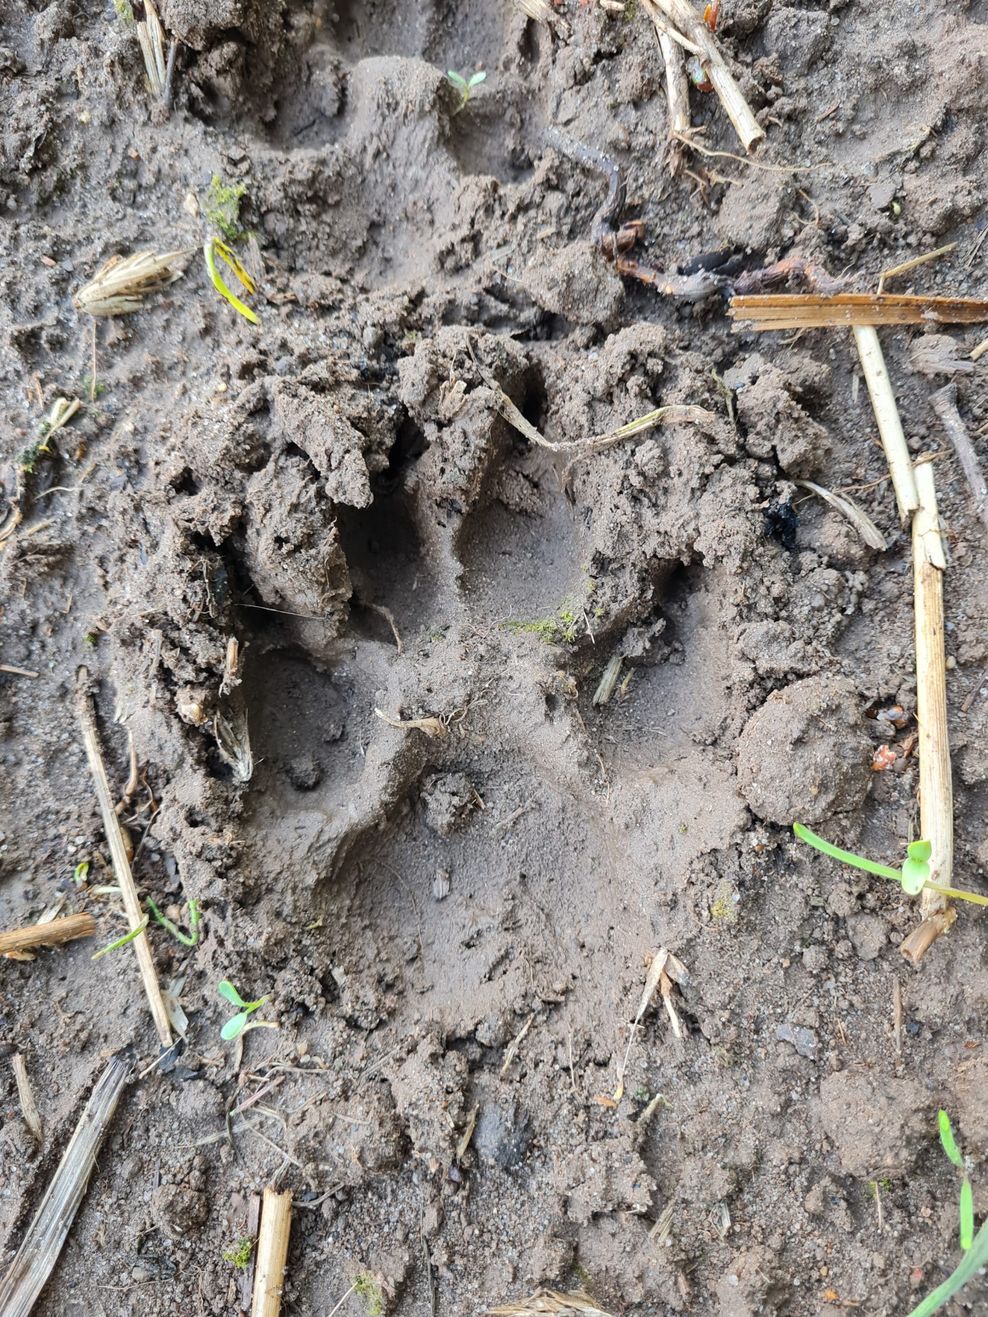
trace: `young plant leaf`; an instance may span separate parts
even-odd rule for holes
[[[96,961],[112,951],[129,943],[144,933],[148,925],[149,917],[145,916],[138,926],[119,938],[99,950],[91,956],[92,961]]]
[[[900,872],[835,846],[816,834],[800,823],[793,822],[793,831],[798,838],[829,857],[872,874],[901,882],[903,877]]]
[[[219,239],[214,237],[205,242],[203,253],[210,279],[217,292],[240,314],[255,326],[260,324],[259,316],[231,292],[216,267],[216,255],[220,257],[235,274],[248,293],[253,293],[256,287],[253,279],[228,246]]]
[[[485,71],[477,71],[471,75],[467,84],[468,88],[471,89],[485,81],[487,75]]]
[[[221,1031],[221,1038],[225,1041],[231,1041],[240,1035],[247,1024],[250,1012],[245,1010],[229,1019],[223,1027]]]
[[[466,79],[460,73],[451,70],[447,71],[446,76],[450,83],[458,89],[461,93],[465,93],[468,89],[468,84]]]
[[[916,1307],[910,1313],[907,1317],[932,1317],[988,1263],[988,1222],[985,1222],[954,1272]]]
[[[963,1169],[963,1160],[955,1140],[951,1123],[948,1114],[944,1109],[939,1109],[938,1114],[938,1125],[940,1140],[945,1153],[953,1164],[957,1167]]]
[[[229,1002],[233,1005],[242,1008],[247,1008],[248,1003],[244,1001],[230,980],[224,980],[219,983],[217,988],[219,995]]]
[[[931,842],[921,840],[909,844],[907,848],[907,858],[903,864],[901,874],[901,883],[904,891],[909,895],[919,895],[929,878],[929,862],[932,852]]]
[[[974,1213],[972,1188],[969,1180],[965,1175],[961,1185],[959,1205],[959,1240],[961,1249],[966,1253],[972,1246],[974,1235]]]

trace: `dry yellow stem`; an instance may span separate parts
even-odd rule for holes
[[[853,331],[862,368],[888,464],[900,517],[903,524],[919,505],[919,501],[912,463],[877,332],[873,326],[855,324]]]
[[[268,1186],[264,1191],[257,1247],[251,1317],[279,1317],[291,1223],[292,1195],[290,1189],[280,1192]]]

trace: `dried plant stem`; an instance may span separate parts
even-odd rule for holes
[[[39,1147],[43,1141],[43,1128],[34,1097],[24,1058],[20,1053],[14,1053],[11,1058],[11,1064],[14,1073],[20,1107],[25,1124]]]
[[[665,78],[668,109],[667,133],[668,137],[667,156],[670,172],[675,175],[681,168],[686,147],[682,139],[689,136],[691,125],[689,98],[689,81],[685,70],[682,52],[666,31],[656,23],[656,32],[665,67]]]
[[[943,577],[946,562],[938,519],[933,464],[925,462],[914,469],[920,503],[912,522],[914,581],[920,817],[920,835],[931,843],[930,880],[942,886],[951,885],[953,860],[953,802],[948,732],[944,640]],[[924,888],[920,906],[925,925],[947,910],[947,900],[940,892]],[[917,961],[933,939],[924,935],[919,953],[914,938],[920,929],[902,944],[902,953]],[[940,926],[933,935],[946,930]]]
[[[101,753],[92,700],[87,688],[88,671],[81,667],[77,680],[77,706],[85,751],[92,775],[109,847],[115,877],[120,888],[130,931],[140,928],[145,918],[132,874],[125,840],[117,815]],[[146,934],[142,932],[133,943],[151,1013],[159,1039],[163,1047],[170,1048],[173,1040],[168,1014],[162,995]]]
[[[855,324],[853,331],[859,357],[888,463],[900,517],[903,524],[919,506],[917,484],[898,409],[889,378],[877,332],[873,326]]]
[[[290,1189],[280,1192],[268,1186],[264,1191],[256,1253],[256,1265],[251,1317],[279,1317],[291,1222],[292,1195]]]
[[[0,1312],[5,1317],[28,1317],[53,1269],[83,1197],[100,1148],[129,1075],[130,1066],[119,1058],[113,1058],[102,1072],[41,1203],[0,1286]]]
[[[702,51],[701,59],[716,93],[745,150],[750,151],[765,135],[728,67],[713,36],[704,23],[699,11],[687,0],[644,0],[646,11],[654,18],[656,8],[661,11],[675,30]]]
[[[974,500],[975,508],[988,532],[988,486],[966,427],[956,406],[956,386],[951,383],[931,395],[931,402],[954,448]]]
[[[83,937],[92,936],[97,926],[92,914],[80,913],[49,921],[0,933],[0,956],[14,955],[40,946],[55,946]]]
[[[970,324],[988,321],[988,302],[983,300],[906,294],[836,292],[832,293],[795,293],[736,295],[730,300],[728,312],[732,319],[750,322],[745,328],[757,331],[861,325],[906,324]],[[694,150],[707,154],[698,143],[692,142]],[[752,160],[750,164],[761,167],[761,162]]]

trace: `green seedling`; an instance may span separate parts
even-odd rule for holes
[[[363,1299],[369,1317],[382,1317],[385,1312],[384,1296],[382,1287],[371,1273],[366,1272],[358,1275],[354,1283],[353,1289],[355,1293]]]
[[[960,899],[988,907],[988,897],[935,883],[929,877],[929,862],[932,852],[931,842],[920,840],[907,845],[907,857],[899,871],[834,846],[797,821],[792,828],[798,838],[829,857],[871,874],[900,883],[906,895],[915,896],[925,889],[934,891],[951,899]]]
[[[941,1144],[949,1160],[962,1173],[959,1202],[959,1240],[962,1251],[967,1252],[972,1246],[974,1235],[974,1221],[973,1196],[970,1182],[967,1175],[964,1160],[957,1146],[949,1117],[945,1110],[938,1110],[938,1125]]]
[[[247,190],[247,183],[239,182],[227,185],[218,175],[214,175],[211,180],[207,196],[205,211],[206,216],[211,225],[220,232],[227,242],[234,243],[245,235],[240,223],[240,203]]]
[[[469,102],[474,88],[484,82],[487,76],[485,71],[477,71],[467,77],[455,71],[449,70],[446,74],[446,78],[458,95],[459,99],[451,114],[459,114]]]
[[[223,1260],[229,1263],[238,1271],[245,1271],[249,1263],[254,1244],[250,1237],[244,1236],[222,1254]]]
[[[276,1024],[263,1021],[250,1022],[250,1016],[266,1002],[266,997],[251,1001],[244,1001],[230,980],[223,980],[218,985],[219,995],[234,1006],[239,1008],[239,1013],[228,1020],[221,1030],[221,1038],[225,1041],[231,1041],[253,1028],[259,1027],[278,1028]]]
[[[255,281],[228,245],[215,236],[206,241],[203,248],[203,255],[210,279],[215,289],[237,312],[254,325],[258,325],[260,321],[256,313],[242,302],[229,288],[220,274],[216,262],[217,255],[232,270],[245,290],[252,295],[256,290]]]
[[[80,886],[86,883],[90,869],[90,861],[86,860],[77,864],[73,871],[72,881],[77,885]]]
[[[964,1255],[959,1265],[945,1281],[915,1308],[910,1312],[909,1317],[931,1317],[948,1303],[988,1262],[988,1220],[984,1223],[978,1233],[974,1235],[973,1199],[964,1161],[957,1145],[948,1115],[942,1108],[938,1113],[938,1126],[941,1144],[949,1160],[962,1172],[959,1209],[960,1227],[960,1244]]]
[[[156,921],[176,938],[179,942],[188,947],[194,947],[198,944],[200,933],[201,914],[197,902],[193,899],[188,902],[188,914],[189,934],[183,933],[172,920],[165,915],[150,896],[145,896],[145,901]]]
[[[148,916],[145,916],[139,925],[127,933],[96,952],[90,958],[95,961],[115,950],[133,941],[138,937],[145,933],[148,923]]]
[[[546,645],[570,644],[576,641],[583,618],[576,610],[579,606],[567,601],[562,604],[555,615],[529,621],[511,620],[503,623],[504,628],[517,634],[534,634]]]

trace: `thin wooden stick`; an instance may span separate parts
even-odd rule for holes
[[[877,332],[872,326],[854,325],[853,331],[858,352],[886,456],[901,520],[903,524],[919,506],[919,497],[911,460]]]
[[[711,33],[704,23],[699,13],[688,0],[644,0],[646,10],[653,18],[656,7],[666,16],[673,28],[703,52],[702,61],[710,81],[745,150],[750,151],[754,145],[765,137],[765,133],[755,118]]]
[[[14,1053],[11,1058],[11,1064],[14,1073],[20,1107],[25,1124],[38,1145],[41,1146],[43,1142],[43,1128],[34,1097],[24,1058],[20,1053]]]
[[[988,300],[927,296],[914,294],[850,293],[797,293],[736,295],[729,302],[728,314],[735,321],[745,321],[744,330],[773,331],[788,329],[894,324],[970,324],[988,322]],[[694,149],[702,150],[698,143],[693,143]]]
[[[943,576],[946,560],[939,524],[933,463],[922,463],[914,469],[920,503],[912,522],[914,582],[920,817],[920,836],[931,843],[930,880],[942,886],[951,885],[953,861],[953,802],[947,718],[943,593]],[[916,962],[945,927],[935,918],[946,912],[948,901],[941,893],[926,888],[922,891],[920,908],[926,932],[918,939],[919,928],[901,946],[902,953]]]
[[[101,1145],[114,1114],[130,1072],[129,1064],[115,1056],[102,1072],[38,1209],[0,1286],[0,1312],[5,1317],[28,1317],[53,1269],[83,1198]]]
[[[988,486],[967,430],[956,405],[956,385],[951,383],[933,394],[930,400],[954,448],[974,500],[975,509],[988,532]]]
[[[290,1190],[279,1192],[270,1186],[264,1190],[256,1255],[256,1266],[251,1317],[279,1317],[291,1222],[292,1195]]]
[[[80,667],[77,680],[77,704],[84,745],[109,846],[114,873],[121,892],[130,930],[139,929],[145,918],[132,874],[125,841],[116,811],[101,753],[92,699],[88,691],[88,671]],[[163,1047],[170,1048],[173,1042],[170,1024],[146,934],[142,932],[135,938],[133,943],[151,1013],[159,1039]]]
[[[670,172],[675,176],[681,169],[686,148],[682,138],[689,136],[691,125],[691,119],[689,99],[689,83],[684,64],[682,52],[666,31],[656,23],[656,33],[664,63],[667,101],[668,105],[667,136],[667,158]]]
[[[0,933],[0,956],[16,956],[20,953],[40,946],[57,946],[79,938],[92,936],[96,928],[96,922],[90,913],[78,913],[49,921]]]

